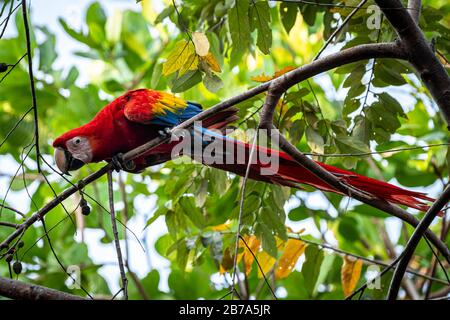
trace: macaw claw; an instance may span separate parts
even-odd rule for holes
[[[115,171],[118,172],[122,171],[120,170],[130,171],[134,170],[136,167],[136,166],[133,160],[125,162],[123,158],[123,153],[120,153],[112,157],[111,161]]]
[[[170,128],[169,127],[165,127],[163,130],[159,130],[158,133],[162,138],[169,138],[172,134],[172,132]]]

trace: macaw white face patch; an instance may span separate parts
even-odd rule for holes
[[[88,138],[81,136],[76,136],[66,142],[66,146],[68,150],[72,155],[75,158],[84,162],[84,163],[88,163],[91,162],[92,158],[93,158],[92,151]]]

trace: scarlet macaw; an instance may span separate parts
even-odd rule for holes
[[[81,168],[85,163],[116,160],[115,156],[133,149],[159,136],[164,129],[173,127],[203,111],[201,105],[186,101],[168,93],[147,89],[139,89],[130,91],[119,97],[106,106],[88,123],[78,128],[68,131],[56,139],[53,143],[55,150],[55,160],[58,167],[63,173]],[[411,191],[348,171],[318,162],[321,166],[355,188],[392,203],[403,205],[423,211],[427,210],[429,206],[419,200],[435,201],[423,193]],[[301,184],[311,185],[323,191],[340,192],[321,180],[296,162],[286,153],[257,146],[257,152],[279,156],[279,168],[270,175],[262,175],[260,169],[268,166],[259,160],[250,167],[249,178],[270,183],[297,187]],[[245,161],[230,163],[213,163],[208,165],[244,176],[250,155],[251,145],[216,133],[210,133],[210,129],[223,129],[238,118],[235,109],[229,109],[217,113],[204,120],[200,130],[241,150]],[[170,160],[172,148],[178,144],[174,142],[163,144],[134,160],[135,167],[127,170],[131,172],[138,172],[149,166]]]

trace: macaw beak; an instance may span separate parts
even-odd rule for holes
[[[55,149],[55,152],[54,156],[56,164],[60,171],[64,174],[68,174],[69,171],[73,171],[78,169],[82,167],[85,163],[82,161],[73,157],[71,153],[67,150],[59,147]]]

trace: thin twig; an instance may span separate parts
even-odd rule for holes
[[[41,171],[40,164],[40,156],[39,135],[38,112],[34,78],[33,71],[33,61],[31,51],[31,43],[30,32],[28,23],[27,10],[26,0],[22,0],[22,10],[25,33],[27,48],[28,68],[29,74],[30,86],[32,98],[32,103],[34,114],[35,136],[36,156],[37,170],[40,174]]]
[[[10,7],[9,12],[5,20],[4,19],[5,24],[0,34],[0,39],[2,38],[4,34],[10,18],[13,12],[13,7],[14,1],[12,0],[10,0]],[[6,2],[7,3],[5,0],[4,6],[6,6]]]
[[[6,23],[8,22],[9,18],[21,5],[21,3],[17,4],[19,5],[16,5],[12,11],[0,24],[0,26],[1,26]]]
[[[0,226],[4,226],[13,228],[17,229],[19,225],[17,224],[8,222],[0,221]]]
[[[12,71],[20,62],[26,55],[27,57],[27,53],[25,53],[25,54],[21,56],[17,62],[11,66],[10,67],[9,69],[0,80],[0,84]]]
[[[239,240],[241,236],[240,232],[242,220],[245,195],[246,185],[250,171],[250,168],[253,160],[254,152],[256,148],[257,139],[258,135],[258,130],[255,135],[252,147],[250,153],[248,163],[246,169],[245,175],[242,183],[241,194],[239,204],[238,226],[237,227],[235,244],[234,257],[233,271],[232,278],[232,287],[234,292],[235,283],[235,279],[237,270],[237,260],[239,244]],[[231,299],[233,299],[233,292],[231,295]]]
[[[128,301],[128,292],[127,285],[128,287],[128,282],[125,271],[120,244],[117,227],[115,216],[115,212],[113,194],[112,173],[110,169],[107,174],[108,179],[109,199],[111,217],[111,221],[115,244],[117,256],[121,277],[122,283],[122,287],[124,294],[124,299]]]
[[[331,43],[338,33],[342,31],[342,30],[348,23],[352,18],[363,6],[368,0],[362,0],[352,11],[345,19],[342,23],[330,36],[327,40],[325,44],[319,51],[313,60],[317,60],[320,56]]]
[[[1,207],[5,209],[13,212],[19,215],[23,218],[26,218],[25,214],[21,212],[18,210],[6,205],[0,203],[0,207]]]

